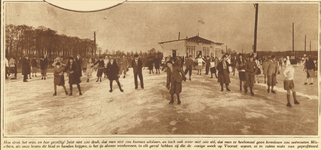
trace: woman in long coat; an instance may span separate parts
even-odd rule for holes
[[[75,84],[76,84],[79,91],[79,95],[82,95],[81,90],[79,83],[81,82],[80,79],[80,73],[78,69],[77,63],[74,60],[72,56],[71,58],[70,56],[69,61],[64,71],[64,72],[68,71],[69,73],[69,78],[70,92],[69,96],[73,95],[72,94],[72,85]]]
[[[63,73],[65,72],[63,72],[65,68],[64,68],[60,66],[60,62],[57,62],[55,67],[54,70],[54,89],[55,93],[52,95],[55,96],[57,95],[56,89],[57,91],[57,85],[60,86],[62,86],[64,89],[67,96],[68,94],[68,93],[65,86],[64,74]]]
[[[223,84],[227,85],[226,86],[226,90],[229,91],[231,90],[228,87],[228,86],[230,82],[229,74],[229,70],[228,67],[232,65],[227,62],[227,55],[223,55],[221,63],[220,61],[217,67],[218,71],[218,82],[220,82],[221,87],[221,91],[223,91]]]
[[[28,58],[28,56],[25,56],[22,60],[22,75],[24,75],[23,82],[28,82],[27,79],[28,74],[30,74],[30,62]]]
[[[118,80],[120,75],[119,74],[119,68],[114,58],[111,58],[109,64],[108,62],[107,67],[108,77],[110,81],[110,89],[109,93],[110,92],[114,91],[112,89],[112,84],[115,79],[121,92],[123,92],[123,91],[120,84],[119,80]]]

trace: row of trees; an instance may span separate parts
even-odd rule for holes
[[[10,24],[5,26],[6,39],[5,41],[6,46],[5,50],[8,57],[14,57],[18,58],[27,55],[35,57],[39,57],[47,54],[49,58],[53,58],[57,56],[64,56],[62,57],[69,56],[75,54],[79,54],[82,56],[95,55],[96,53],[97,44],[95,44],[94,40],[88,39],[81,39],[77,37],[72,37],[65,35],[61,35],[57,34],[57,31],[41,26],[35,28],[31,26],[23,25],[14,25]]]

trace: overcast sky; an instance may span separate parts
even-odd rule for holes
[[[243,48],[245,52],[251,52],[254,39],[255,9],[252,3],[195,3],[191,2],[187,3],[150,3],[125,3],[111,9],[95,12],[85,13],[68,11],[55,7],[44,2],[24,3],[6,3],[6,24],[10,24],[19,25],[24,24],[35,27],[44,26],[52,29],[58,31],[58,34],[64,34],[70,36],[77,36],[81,38],[88,38],[93,39],[93,32],[96,31],[97,35],[97,43],[102,49],[128,51],[144,51],[154,48],[157,50],[162,50],[158,43],[160,42],[177,39],[179,31],[182,38],[191,37],[198,34],[202,37],[216,42],[220,42],[224,43],[223,48],[227,45],[230,49],[241,52]],[[278,51],[292,50],[292,23],[295,23],[295,50],[304,50],[304,36],[307,35],[307,50],[311,50],[309,46],[311,40],[312,50],[316,50],[318,43],[318,3],[304,3],[259,3],[258,28],[258,36],[257,51],[267,50]]]

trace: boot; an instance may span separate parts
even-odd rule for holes
[[[293,92],[294,104],[300,104],[297,100],[296,96],[296,92]]]
[[[112,82],[110,82],[110,88],[109,92],[110,92],[114,91],[112,89]]]
[[[55,93],[52,95],[54,96],[58,95],[57,94],[55,90]]]
[[[87,79],[87,82],[89,82],[89,79]]]
[[[171,102],[170,100],[169,104],[173,104],[174,103],[173,96],[172,94],[171,96]]]
[[[100,82],[102,82],[101,78],[100,77]]]
[[[252,91],[252,87],[250,87],[250,92],[252,96],[254,96],[254,92]]]
[[[244,86],[244,93],[247,94],[247,90],[248,92],[247,87],[247,86]]]
[[[96,82],[100,81],[99,80],[99,78],[97,78]]]
[[[123,91],[123,89],[121,87],[120,82],[117,82],[119,88],[122,93]]]
[[[228,87],[227,83],[226,85],[226,89],[227,91],[231,91]]]
[[[287,94],[287,105],[285,106],[289,107],[293,107],[292,106],[290,103],[290,96],[291,95]]]
[[[178,105],[182,104],[181,103],[180,99],[178,99]]]
[[[69,92],[65,91],[66,95],[68,95],[68,93]]]

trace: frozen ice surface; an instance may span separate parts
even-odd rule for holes
[[[255,97],[240,91],[238,76],[230,74],[231,80],[230,88],[232,91],[220,91],[220,86],[216,79],[204,74],[204,69],[201,75],[196,75],[196,71],[193,72],[192,81],[183,82],[183,90],[181,94],[181,104],[177,106],[176,95],[174,104],[169,104],[170,96],[166,87],[166,73],[162,71],[160,75],[148,74],[148,70],[143,70],[145,89],[134,89],[134,82],[132,70],[130,69],[126,78],[119,78],[124,92],[120,92],[116,83],[113,83],[113,92],[109,93],[109,82],[106,78],[101,82],[96,82],[95,72],[89,83],[83,76],[81,86],[83,95],[79,97],[77,87],[73,85],[73,96],[66,96],[62,87],[57,87],[58,96],[51,96],[54,92],[53,85],[53,75],[49,74],[47,80],[41,80],[40,74],[27,82],[22,82],[22,77],[19,73],[18,80],[5,80],[4,117],[5,135],[110,135],[114,134],[147,135],[190,134],[221,135],[317,135],[318,119],[318,93],[317,78],[315,78],[313,86],[305,85],[306,73],[302,71],[304,66],[295,66],[295,83],[299,105],[294,105],[292,95],[291,100],[293,107],[286,107],[286,92],[283,88],[283,77],[280,73],[277,78],[276,94],[266,92],[267,87],[263,82],[263,75],[260,75],[260,83],[254,86]],[[69,93],[68,77],[66,78],[66,86]]]

